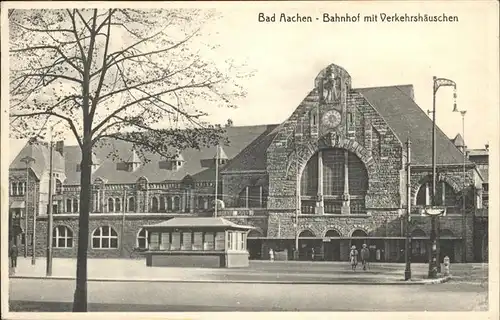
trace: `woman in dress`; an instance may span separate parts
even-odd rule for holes
[[[356,250],[356,246],[353,245],[351,248],[350,255],[350,259],[352,270],[355,272],[358,261],[358,251]]]

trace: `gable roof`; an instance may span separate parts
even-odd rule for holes
[[[227,227],[239,229],[254,229],[250,226],[238,225],[230,221],[220,217],[176,217],[157,224],[144,226],[145,227],[170,227],[174,228],[179,227],[186,227],[190,228],[203,227]]]
[[[178,170],[167,170],[160,167],[160,162],[165,160],[160,155],[149,152],[146,156],[150,162],[141,164],[135,171],[129,171],[117,170],[117,161],[109,157],[110,152],[116,153],[120,159],[125,160],[132,157],[132,143],[116,140],[107,139],[101,143],[99,147],[94,148],[98,165],[92,176],[92,180],[98,177],[106,179],[108,184],[133,183],[141,177],[145,177],[151,182],[178,181],[182,180],[188,174],[198,181],[202,181],[215,180],[214,168],[207,168],[202,166],[201,160],[209,159],[213,159],[216,152],[216,146],[208,148],[181,150],[181,156],[186,160]],[[229,159],[233,158],[254,141],[267,131],[269,126],[265,125],[259,125],[255,126],[237,126],[225,128],[229,144],[222,146],[225,154]],[[75,171],[81,160],[81,152],[79,146],[65,146],[64,151],[66,159],[66,168],[67,184],[71,185],[80,183],[80,172]]]
[[[393,86],[353,89],[360,93],[373,107],[387,123],[401,142],[405,142],[409,135],[411,140],[412,154],[411,163],[419,165],[432,165],[432,129],[433,125],[432,121],[418,105],[412,99],[413,86],[409,85],[402,86]],[[463,155],[443,132],[436,125],[436,164],[463,164]]]
[[[223,168],[222,172],[235,172],[239,171],[262,170],[266,170],[267,162],[267,149],[278,132],[276,129],[280,125],[268,125],[266,130],[256,139],[250,144],[239,154],[233,159]]]
[[[45,172],[50,170],[50,151],[47,145],[39,144],[31,144],[24,141],[24,146],[18,152],[10,164],[9,169],[26,169],[26,163],[21,160],[26,157],[30,157],[35,160],[30,164],[30,167],[39,180]],[[64,171],[65,166],[65,162],[61,154],[53,149],[53,167],[54,171]],[[17,145],[13,151],[19,150],[19,145]]]

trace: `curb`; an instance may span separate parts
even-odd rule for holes
[[[147,283],[153,282],[168,283],[198,283],[243,284],[292,284],[315,285],[419,285],[438,284],[446,282],[450,280],[451,276],[429,280],[428,279],[413,281],[396,281],[374,282],[350,281],[302,281],[268,280],[236,280],[232,281],[224,280],[207,280],[175,279],[130,279],[94,278],[89,278],[87,282],[115,282],[136,283],[140,282]],[[53,276],[10,276],[9,279],[20,279],[43,280],[75,280],[75,277]]]

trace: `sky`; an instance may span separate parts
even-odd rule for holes
[[[247,97],[237,102],[238,109],[214,108],[208,105],[202,107],[210,113],[208,120],[213,123],[225,123],[229,117],[236,126],[245,125],[274,124],[284,122],[313,87],[314,78],[323,68],[332,63],[342,66],[351,75],[353,88],[413,84],[416,102],[425,111],[432,109],[432,76],[451,79],[457,83],[457,104],[459,109],[468,111],[465,118],[465,138],[468,148],[481,148],[497,139],[498,131],[499,83],[498,74],[498,7],[492,2],[409,2],[404,3],[364,2],[321,2],[313,4],[304,2],[280,3],[198,3],[194,4],[176,3],[175,6],[216,7],[224,18],[206,25],[211,34],[206,40],[220,45],[219,49],[211,54],[209,58],[223,60],[229,58],[239,61],[246,61],[249,67],[256,71],[255,75],[242,83],[248,93]],[[399,22],[350,22],[322,22],[323,13],[343,15],[406,14],[457,15],[459,22]],[[453,90],[444,86],[437,92],[436,109],[437,124],[451,139],[458,133],[462,134],[461,114],[453,113]],[[258,21],[259,12],[268,15],[276,14],[278,20],[281,13],[313,17],[313,23],[267,23]]]

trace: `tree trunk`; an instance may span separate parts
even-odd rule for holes
[[[87,312],[87,255],[89,239],[89,215],[91,199],[91,189],[92,149],[90,139],[84,136],[82,152],[81,171],[81,180],[79,224],[78,243],[77,268],[76,277],[76,287],[74,295],[73,312]]]

